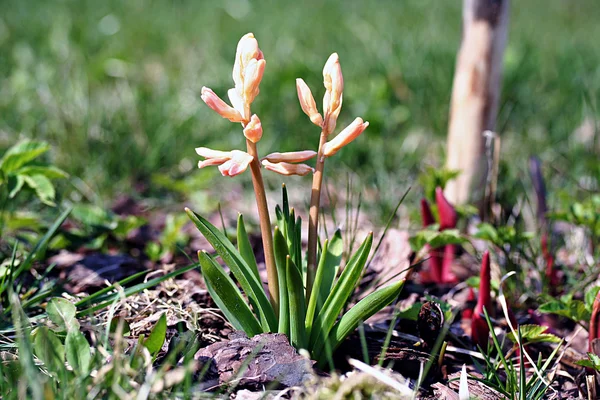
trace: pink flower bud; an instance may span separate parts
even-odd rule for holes
[[[242,123],[246,121],[249,121],[250,117],[250,107],[245,103],[243,99],[240,90],[239,92],[237,88],[233,88],[228,90],[228,96],[231,103],[234,108],[239,112],[243,119]]]
[[[249,61],[248,65],[245,70],[244,75],[244,87],[243,91],[246,104],[251,104],[259,93],[259,86],[263,76],[266,63],[264,59],[259,60],[253,59]]]
[[[233,150],[231,153],[231,159],[218,167],[223,176],[227,176],[232,177],[241,173],[245,171],[250,163],[253,159],[253,157],[247,153],[237,150]]]
[[[255,59],[262,59],[263,55],[258,46],[258,42],[254,37],[253,33],[248,33],[241,38],[237,46],[235,60],[232,75],[236,87],[243,87],[244,77],[244,72],[250,60]]]
[[[209,88],[203,87],[201,93],[201,98],[209,107],[215,111],[224,118],[228,119],[232,122],[242,122],[243,119],[241,114],[235,109],[227,104]]]
[[[314,124],[321,127],[323,123],[323,119],[320,113],[318,112],[314,98],[310,89],[306,83],[302,79],[298,78],[296,82],[297,91],[300,104],[303,111],[310,119]]]
[[[262,160],[266,160],[272,163],[288,162],[291,163],[303,162],[315,157],[317,153],[314,151],[307,151],[302,151],[281,153],[277,152],[268,155]]]
[[[324,145],[324,156],[329,157],[335,154],[343,147],[351,142],[357,137],[368,127],[369,123],[364,121],[360,117],[355,119],[352,123],[341,132],[333,139]]]
[[[257,115],[253,114],[250,121],[246,126],[243,131],[245,137],[253,143],[257,143],[261,138],[263,132],[261,122]]]
[[[198,168],[203,168],[207,166],[214,166],[218,165],[219,169],[223,176],[235,176],[245,171],[253,158],[252,156],[244,152],[238,150],[234,150],[229,152],[219,151],[203,147],[200,147],[195,149],[198,154],[206,159],[206,160],[198,162]]]
[[[284,162],[272,163],[267,160],[263,160],[262,165],[268,170],[279,173],[279,174],[288,176],[291,175],[296,175],[303,176],[314,172],[313,168],[305,164],[292,164]]]
[[[327,104],[324,104],[324,111],[326,114],[331,112],[337,108],[340,104],[344,85],[340,62],[339,61],[339,57],[337,53],[333,53],[329,58],[326,63],[323,70],[324,84],[326,92],[330,93],[330,97],[328,99]]]

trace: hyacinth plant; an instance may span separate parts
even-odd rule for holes
[[[322,116],[317,110],[316,103],[309,88],[301,78],[296,83],[301,108],[321,131],[317,153],[311,150],[269,154],[260,160],[257,145],[264,133],[259,117],[251,112],[251,105],[258,94],[266,62],[253,34],[248,33],[238,43],[233,71],[234,88],[227,91],[231,106],[206,87],[202,88],[202,98],[209,107],[231,122],[241,123],[246,141],[246,150],[219,151],[201,147],[195,150],[205,159],[199,162],[199,168],[217,164],[223,176],[236,176],[250,167],[256,199],[267,275],[268,293],[263,290],[256,259],[246,231],[243,217],[239,215],[237,230],[237,249],[222,232],[204,218],[186,208],[188,215],[231,271],[233,280],[212,255],[203,250],[198,254],[202,272],[210,295],[233,326],[251,336],[265,332],[285,333],[296,348],[308,350],[313,358],[322,365],[330,358],[332,352],[362,322],[393,301],[401,291],[404,281],[391,284],[367,296],[340,316],[359,283],[372,246],[373,237],[370,233],[355,253],[349,256],[342,273],[338,275],[343,246],[340,230],[321,244],[318,235],[318,218],[325,160],[358,137],[369,124],[358,118],[331,140],[342,105],[343,79],[338,55],[334,53],[328,58],[323,71],[325,91]],[[301,239],[302,220],[290,206],[284,185],[282,207],[276,207],[276,225],[272,228],[262,174],[262,168],[284,175],[306,175],[314,173],[309,214],[308,249],[304,258]],[[317,156],[315,169],[303,163]]]

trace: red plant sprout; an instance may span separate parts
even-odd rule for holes
[[[554,257],[551,252],[549,248],[548,237],[548,233],[544,232],[542,236],[541,242],[541,246],[542,254],[546,264],[546,270],[545,272],[548,283],[551,289],[551,292],[556,293],[558,285],[560,284],[560,280],[558,276],[558,272],[554,264]]]
[[[455,209],[448,201],[444,196],[443,191],[441,187],[436,187],[436,203],[438,208],[440,223],[440,231],[457,228],[458,217]]]
[[[440,231],[457,228],[458,216],[455,209],[444,196],[443,191],[441,187],[436,187],[436,200],[440,222]],[[447,244],[443,250],[443,258],[441,270],[441,283],[456,283],[457,279],[452,272],[452,268],[457,250],[457,246],[453,244]]]
[[[469,290],[466,302],[467,303],[465,308],[463,309],[462,314],[462,319],[465,320],[471,320],[473,315],[474,309],[472,306],[476,299],[475,294],[475,293],[472,287],[470,287]]]
[[[480,284],[477,303],[471,319],[471,336],[473,343],[479,346],[483,349],[487,348],[489,336],[489,328],[484,316],[484,307],[488,312],[491,307],[491,283],[490,260],[489,251],[485,251],[483,255],[480,274]]]
[[[600,339],[600,299],[599,294],[597,294],[593,303],[592,312],[589,325],[589,352],[596,354],[594,343],[597,339]]]
[[[435,220],[430,207],[429,204],[425,198],[421,198],[421,214],[423,225],[423,227],[426,227],[435,223]]]
[[[442,258],[440,255],[439,249],[429,248],[429,270],[422,274],[422,278],[425,283],[435,283],[437,284],[442,283]],[[428,202],[424,197],[421,201],[421,215],[424,228],[435,223],[434,217]]]

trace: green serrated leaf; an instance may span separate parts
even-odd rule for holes
[[[66,357],[67,360],[77,375],[81,376],[85,376],[89,373],[91,360],[91,348],[84,335],[79,330],[71,329],[67,334],[65,341]]]
[[[47,303],[46,310],[48,316],[53,323],[57,325],[59,332],[66,332],[71,329],[79,329],[79,323],[76,318],[76,309],[75,305],[66,299],[56,297],[58,298],[53,298]]]
[[[26,165],[17,170],[17,173],[20,174],[33,176],[34,175],[42,175],[50,179],[54,179],[67,178],[68,174],[64,171],[54,166],[38,165]]]
[[[304,293],[304,289],[302,277],[299,270],[289,255],[286,260],[286,272],[289,308],[290,334],[290,341],[296,349],[306,348],[306,338],[305,323],[306,305]]]
[[[591,318],[591,313],[583,302],[579,300],[571,300],[570,302],[566,303],[560,301],[554,300],[541,305],[538,309],[539,312],[554,314],[566,317],[576,322],[587,321]]]
[[[0,161],[0,169],[6,174],[12,173],[27,163],[33,160],[50,149],[50,147],[46,142],[23,141],[8,149]]]
[[[45,204],[51,206],[55,206],[54,200],[55,198],[55,190],[54,186],[50,180],[43,175],[21,175],[24,181],[29,187],[35,191],[37,197]]]
[[[150,354],[154,355],[158,353],[161,349],[164,343],[166,336],[167,323],[166,320],[166,313],[162,313],[147,339],[145,340],[143,344],[148,350]]]
[[[238,217],[237,228],[237,239],[238,249],[240,254],[255,275],[258,280],[260,280],[260,276],[258,270],[257,264],[251,243],[250,242],[245,226],[243,216],[241,213]]]
[[[584,297],[586,309],[591,313],[593,306],[593,304],[600,290],[600,286],[596,286],[591,289],[588,290],[585,294],[585,299]]]
[[[237,329],[245,332],[250,337],[263,332],[261,326],[249,307],[246,301],[233,281],[225,272],[222,267],[218,264],[204,251],[198,253],[202,274],[212,299],[223,312],[230,323]]]
[[[18,175],[9,175],[8,180],[8,186],[9,198],[11,199],[13,198],[19,193],[23,186],[25,182],[23,176],[16,174]]]
[[[548,327],[538,325],[530,324],[522,325],[519,326],[521,334],[522,344],[537,343],[543,342],[552,343],[560,343],[561,339],[554,335],[546,332]],[[515,343],[517,343],[514,336],[512,332],[507,333],[508,338]]]
[[[223,260],[230,269],[244,292],[248,297],[254,308],[254,310],[258,312],[261,325],[265,331],[276,332],[278,323],[274,311],[262,287],[262,282],[260,282],[237,250],[221,231],[205,219],[188,209],[185,210],[192,221]]]

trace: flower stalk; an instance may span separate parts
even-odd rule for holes
[[[271,233],[271,225],[266,195],[261,170],[256,143],[253,142],[247,138],[246,142],[247,146],[247,151],[253,158],[250,164],[252,179],[256,200],[264,252],[266,270],[267,270],[268,289],[271,303],[277,315],[279,308],[279,288],[278,275],[275,260],[273,246],[273,237]]]
[[[334,138],[328,142],[329,137],[335,129],[342,105],[344,82],[338,55],[334,52],[328,59],[323,70],[323,80],[326,91],[323,100],[323,116],[317,111],[316,103],[308,85],[301,79],[296,80],[298,96],[302,110],[310,119],[312,123],[321,127],[315,170],[313,178],[309,215],[306,292],[306,297],[310,298],[317,267],[318,227],[318,222],[320,207],[320,201],[325,163],[326,158],[334,155],[342,148],[354,140],[368,127],[369,123],[357,118]]]
[[[309,214],[309,221],[307,259],[306,297],[309,298],[312,291],[312,287],[314,283],[314,279],[316,274],[317,260],[318,222],[320,206],[320,200],[324,169],[325,164],[324,147],[327,141],[327,134],[323,131],[320,136],[316,165],[313,177]]]

